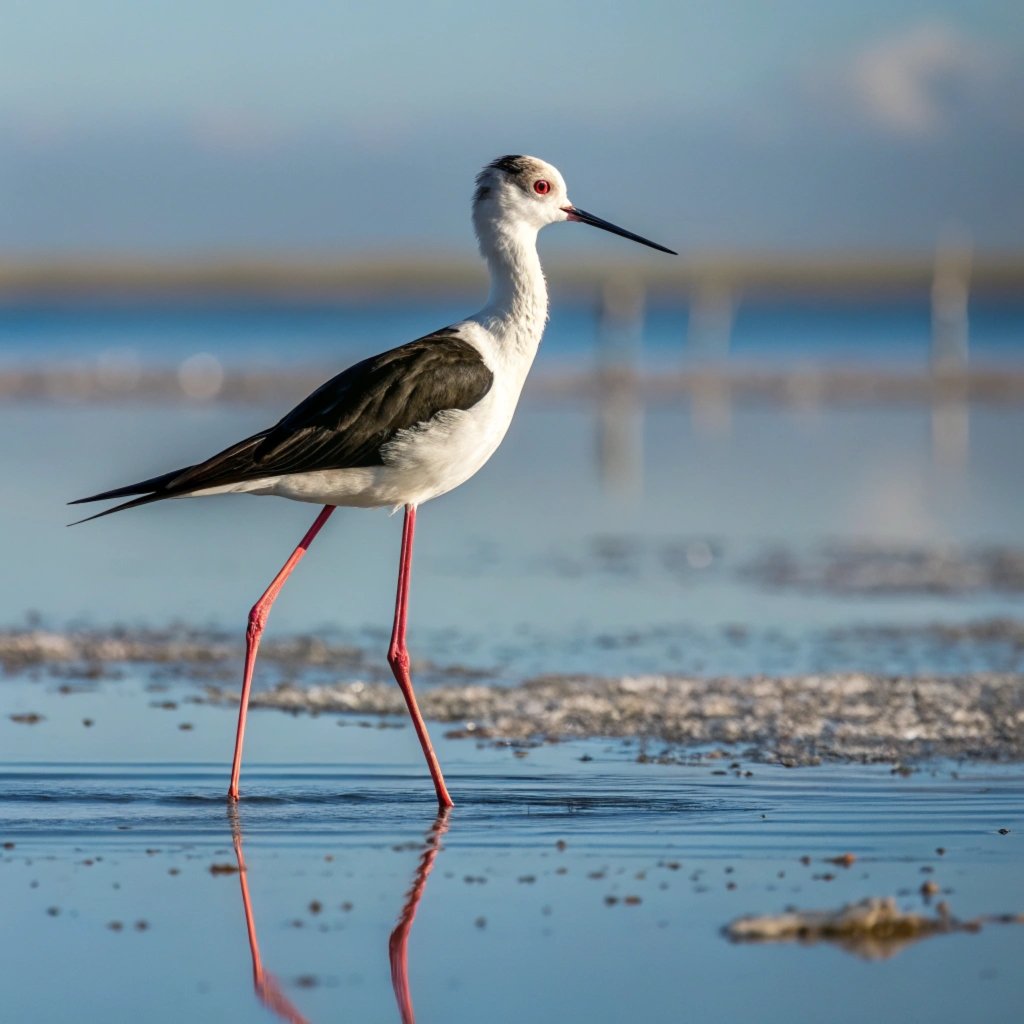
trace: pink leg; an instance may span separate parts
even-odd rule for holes
[[[416,506],[407,505],[405,511],[394,624],[387,660],[402,691],[434,783],[439,805],[443,808],[454,806],[445,784],[438,760],[432,747],[424,720],[419,710],[413,689],[409,668],[410,660],[406,642],[406,632],[411,566],[416,517]]]
[[[287,579],[336,507],[328,504],[321,511],[311,527],[265,592],[249,613],[246,641],[246,653],[243,680],[231,778],[227,799],[236,802],[239,798],[239,782],[244,732],[254,666],[261,636],[271,607]]]

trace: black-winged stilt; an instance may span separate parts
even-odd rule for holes
[[[269,610],[286,580],[336,506],[405,508],[395,613],[388,660],[405,699],[442,807],[453,806],[413,691],[406,638],[411,565],[417,506],[458,486],[478,471],[496,450],[508,429],[542,336],[548,313],[547,288],[535,245],[539,229],[564,220],[587,223],[675,256],[674,252],[571,205],[561,173],[550,164],[530,156],[505,156],[490,163],[477,177],[472,220],[492,282],[485,308],[467,319],[352,366],[321,386],[277,423],[198,464],[85,498],[71,504],[139,495],[89,519],[164,499],[240,492],[274,495],[324,505],[316,520],[249,614],[245,666],[228,799],[237,800],[246,715],[256,654]]]

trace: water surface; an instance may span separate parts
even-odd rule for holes
[[[727,770],[728,759],[669,766],[636,763],[636,747],[593,742],[532,750],[527,758],[441,741],[457,806],[445,822],[435,822],[428,784],[409,755],[410,732],[336,728],[335,720],[254,716],[253,736],[273,730],[280,749],[301,742],[301,761],[248,763],[237,817],[224,805],[225,765],[199,760],[210,745],[201,734],[230,731],[230,711],[193,707],[191,733],[161,728],[162,711],[138,719],[177,760],[88,760],[81,742],[69,745],[67,763],[10,761],[0,766],[0,839],[13,844],[0,859],[0,892],[7,922],[5,1008],[14,1020],[399,1020],[405,984],[420,1021],[705,1020],[799,1021],[885,1019],[976,1020],[1016,1021],[1024,927],[1008,925],[923,941],[871,962],[830,947],[732,946],[719,929],[747,913],[779,913],[784,907],[832,908],[866,896],[894,895],[904,907],[925,910],[920,884],[933,879],[958,917],[1022,909],[1019,839],[1024,823],[1024,780],[1018,770],[945,765],[905,778],[883,769],[756,769],[750,778]],[[388,941],[412,890],[416,898],[396,994]],[[827,860],[847,851],[858,859],[847,869]],[[249,923],[259,956],[255,987]]]

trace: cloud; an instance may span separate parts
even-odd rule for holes
[[[919,24],[875,43],[855,54],[841,75],[847,94],[863,117],[873,124],[898,134],[920,138],[939,134],[947,128],[959,105],[991,82],[993,68],[999,61],[989,48],[966,36],[951,26],[939,21]]]

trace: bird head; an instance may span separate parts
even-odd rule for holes
[[[525,230],[535,232],[549,224],[567,221],[586,223],[658,250],[675,255],[673,251],[578,208],[569,201],[567,187],[561,173],[552,165],[535,157],[520,155],[507,155],[492,161],[477,175],[473,206],[473,219],[478,236],[482,241],[496,230]]]

